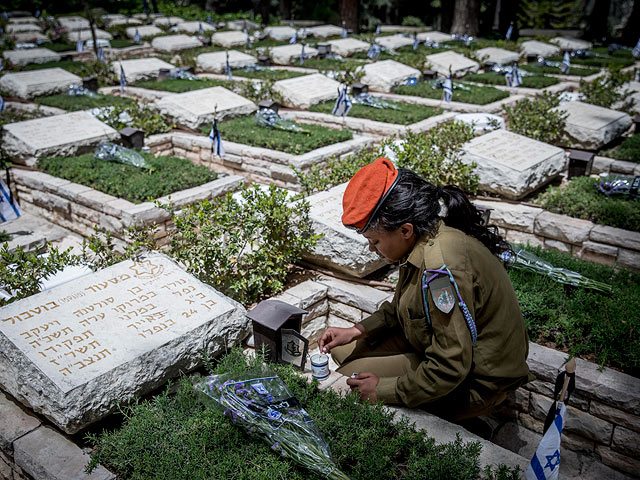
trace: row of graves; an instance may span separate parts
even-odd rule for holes
[[[596,60],[620,59],[637,77],[627,84],[636,114],[640,109],[639,52],[613,47],[606,51],[574,38],[493,42],[440,32],[381,27],[372,35],[354,35],[337,25],[261,27],[247,20],[217,24],[209,19],[194,21],[158,14],[112,15],[90,22],[83,17],[6,16],[2,28],[15,47],[4,50],[1,81],[2,148],[13,167],[2,186],[7,233],[27,229],[43,237],[25,248],[34,248],[66,231],[88,239],[97,228],[110,230],[117,242],[124,242],[124,230],[131,225],[156,224],[159,246],[169,244],[174,227],[169,212],[156,204],[171,203],[177,209],[238,190],[242,183],[274,184],[295,194],[303,189],[301,175],[344,159],[394,136],[398,146],[408,132],[425,133],[451,121],[474,125],[475,137],[461,147],[463,161],[475,164],[480,194],[473,201],[511,243],[527,244],[636,272],[640,271],[640,229],[614,227],[546,210],[533,200],[546,186],[600,174],[603,190],[629,197],[637,194],[640,166],[602,153],[638,134],[638,115],[584,103],[577,92],[580,80],[592,81],[604,73]],[[80,269],[81,276],[47,284],[40,294],[2,306],[0,348],[0,474],[10,478],[117,478],[101,466],[89,476],[83,472],[88,460],[76,435],[114,413],[119,402],[139,398],[165,385],[169,379],[201,366],[203,350],[213,357],[242,342],[254,346],[271,340],[281,350],[285,326],[301,334],[310,353],[326,326],[350,326],[374,311],[392,295],[370,279],[392,280],[394,273],[368,247],[366,239],[340,224],[344,183],[306,197],[318,244],[303,257],[315,274],[275,298],[306,313],[291,324],[286,315],[266,326],[244,306],[185,272],[175,260],[157,252],[94,272]],[[634,376],[578,359],[576,390],[564,425],[562,473],[567,478],[637,478],[640,467],[640,382]],[[493,444],[462,430],[463,438],[481,441],[486,453],[481,462],[527,466],[542,436],[544,418],[554,396],[552,384],[566,354],[531,342],[529,364],[538,379],[509,397]],[[511,131],[504,110],[544,92],[563,93],[558,110],[566,113],[565,129],[553,145]],[[453,441],[460,428],[427,414],[401,410],[439,441]],[[162,133],[142,130],[135,122],[140,108],[168,126]],[[154,174],[178,178],[162,194],[146,192]],[[100,80],[71,73],[92,62],[102,64]],[[345,378],[333,371],[320,387],[346,391]],[[94,173],[106,164],[124,173],[105,182]],[[55,52],[56,42],[73,48]]]

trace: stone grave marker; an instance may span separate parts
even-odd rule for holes
[[[39,21],[36,17],[30,16],[27,16],[23,17],[10,17],[9,20],[9,24],[13,24],[32,23],[39,23]]]
[[[80,16],[64,16],[57,19],[61,26],[65,28],[68,31],[73,31],[85,29],[89,29],[90,25],[89,21],[85,18]]]
[[[35,32],[41,32],[41,29],[39,25],[30,23],[25,23],[21,24],[10,24],[6,25],[6,33],[14,33]]]
[[[212,35],[211,40],[213,45],[221,46],[226,48],[242,46],[246,44],[246,35],[241,31],[228,31],[226,32],[217,32]]]
[[[215,28],[206,22],[192,21],[185,21],[177,25],[179,31],[194,34],[200,33],[200,28],[202,28],[203,32],[208,32],[215,31]]]
[[[480,67],[478,63],[454,51],[446,51],[426,56],[425,66],[430,66],[431,69],[442,75],[447,76],[451,67],[453,77],[461,77],[468,73],[476,73]]]
[[[122,20],[126,20],[128,19],[125,15],[121,14],[106,14],[102,16],[102,19],[106,25],[112,25],[113,20],[114,21]]]
[[[568,113],[565,127],[561,141],[561,145],[594,150],[602,147],[618,137],[632,125],[632,118],[626,113],[576,101],[562,104],[554,109]]]
[[[15,33],[11,35],[15,42],[19,43],[30,42],[39,42],[37,41],[45,42],[50,41],[48,37],[40,32],[24,32],[20,33]]]
[[[144,21],[148,19],[153,20],[154,20],[161,17],[167,17],[163,14],[159,13],[136,13],[131,16],[134,18],[139,19]]]
[[[396,50],[399,48],[406,46],[413,45],[414,41],[411,39],[402,35],[390,35],[388,36],[377,37],[375,40],[377,44],[387,49],[392,50]]]
[[[531,40],[520,43],[520,47],[521,51],[524,56],[530,56],[547,57],[552,56],[559,55],[561,51],[560,48],[554,45],[534,40]]]
[[[339,83],[321,74],[312,74],[278,81],[274,85],[274,90],[281,95],[284,105],[291,108],[306,109],[313,105],[326,101],[337,99],[338,93]]]
[[[61,68],[55,68],[44,69],[11,73],[7,73],[0,78],[0,88],[11,96],[26,99],[58,93],[65,90],[72,85],[82,85],[82,79],[79,77]]]
[[[111,66],[112,70],[119,79],[120,71],[120,65],[122,65],[128,85],[129,84],[139,81],[158,77],[159,71],[161,69],[167,69],[174,70],[175,66],[160,59],[153,57],[148,58],[144,58],[124,60],[116,62],[112,62]]]
[[[520,54],[516,52],[500,48],[492,47],[487,47],[476,51],[476,56],[480,59],[483,64],[492,64],[509,65],[519,60]]]
[[[80,30],[70,31],[66,34],[66,39],[70,42],[75,44],[78,40],[85,42],[89,40],[93,40],[91,31],[89,28]],[[114,39],[113,38],[112,34],[104,30],[95,27],[94,32],[95,30],[96,39],[110,40]]]
[[[516,134],[505,130],[499,129],[473,139],[463,146],[463,160],[468,163],[474,162],[477,164],[475,172],[479,177],[479,186],[480,190],[496,193],[510,199],[518,200],[553,179],[565,168],[565,153],[563,149]]]
[[[334,25],[321,25],[308,28],[306,30],[308,34],[316,38],[326,38],[340,36],[342,33],[342,28],[338,27]]]
[[[563,50],[586,50],[592,48],[592,43],[587,41],[574,38],[566,37],[556,37],[550,40],[550,42],[556,45]]]
[[[126,34],[129,39],[134,39],[137,30],[141,38],[151,37],[164,33],[161,29],[155,26],[151,25],[142,25],[144,26],[126,28]]]
[[[152,47],[156,50],[166,52],[171,52],[184,50],[194,48],[201,47],[202,44],[196,37],[180,34],[178,35],[162,36],[154,38],[151,43]]]
[[[430,32],[417,33],[417,38],[421,41],[426,42],[424,41],[431,42],[436,42],[440,43],[450,41],[452,40],[452,35],[437,31],[432,31]]]
[[[4,147],[14,162],[33,166],[37,158],[48,156],[70,156],[76,153],[87,151],[103,141],[119,139],[119,135],[117,131],[98,120],[86,111],[79,111],[65,114],[28,120],[4,125],[3,137]]]
[[[108,26],[113,27],[121,25],[142,25],[142,21],[135,18],[125,18],[123,19],[116,19],[112,20]]]
[[[393,60],[384,60],[364,65],[363,69],[364,73],[361,82],[369,86],[370,89],[389,93],[394,86],[405,84],[409,77],[414,77],[418,79],[421,77],[421,72],[418,70]]]
[[[364,237],[353,230],[347,228],[341,223],[342,211],[342,200],[347,182],[327,190],[307,197],[310,207],[310,217],[314,233],[323,235],[313,250],[304,254],[304,258],[309,262],[348,274],[363,277],[386,265],[385,261],[373,252],[369,251],[369,243]]]
[[[289,65],[298,64],[302,51],[302,44],[296,43],[296,44],[276,46],[271,49],[270,53],[273,63],[279,65]],[[315,58],[318,54],[318,50],[307,45],[304,46],[305,59]]]
[[[3,53],[3,57],[12,64],[18,66],[23,66],[34,63],[58,62],[62,58],[59,54],[47,48],[31,48],[33,49],[11,50],[5,50]]]
[[[0,358],[0,386],[19,401],[47,417],[66,432],[72,434],[109,414],[120,402],[146,394],[181,372],[191,370],[200,365],[203,351],[213,356],[240,342],[248,334],[248,321],[242,306],[186,272],[165,255],[153,254],[137,261],[128,260],[15,302],[0,309],[0,346],[4,354]]]
[[[153,20],[153,24],[157,26],[163,26],[163,27],[176,25],[184,22],[185,20],[179,17],[173,16],[159,16]]]
[[[223,51],[218,52],[209,52],[198,55],[196,59],[198,68],[205,72],[224,73],[226,66],[226,56],[227,52]],[[254,57],[236,50],[228,50],[229,60],[229,66],[233,69],[243,68],[257,63],[257,59]]]
[[[288,26],[273,26],[265,28],[264,33],[271,39],[278,41],[288,41],[293,35],[297,30]]]
[[[244,19],[237,20],[233,20],[226,22],[226,27],[231,30],[238,30],[243,31],[246,27],[250,31],[256,30],[260,28],[260,25],[250,20]]]
[[[156,103],[162,113],[169,116],[179,125],[196,130],[206,124],[210,124],[213,120],[214,109],[217,105],[217,117],[219,121],[254,112],[257,108],[254,103],[235,93],[221,86],[217,86],[173,95],[162,98]]]
[[[370,44],[360,40],[353,38],[346,38],[342,39],[332,40],[325,42],[331,45],[331,50],[333,54],[336,54],[344,57],[348,57],[361,52],[366,52],[370,49]]]

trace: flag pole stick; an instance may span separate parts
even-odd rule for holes
[[[576,369],[576,363],[575,358],[571,358],[565,365],[565,371],[570,374],[575,373]],[[564,403],[567,389],[569,382],[569,376],[565,375],[563,386],[561,392],[559,401]]]

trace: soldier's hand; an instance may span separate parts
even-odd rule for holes
[[[349,385],[352,391],[357,390],[360,395],[360,401],[363,402],[369,401],[371,403],[375,403],[377,400],[376,388],[379,382],[379,377],[372,373],[360,373],[354,377],[347,379],[346,383]]]
[[[350,328],[331,327],[327,328],[323,333],[318,342],[319,346],[320,352],[325,353],[330,353],[332,348],[347,344],[359,338],[364,334],[362,329],[355,326]]]

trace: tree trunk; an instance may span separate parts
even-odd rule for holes
[[[270,9],[270,0],[261,0],[260,3],[260,13],[262,17],[262,22],[264,25],[268,25],[269,23]]]
[[[478,0],[455,0],[455,5],[453,19],[453,24],[451,30],[451,34],[458,34],[462,35],[467,34],[471,36],[477,36],[479,32],[479,4]]]
[[[621,38],[621,43],[631,46],[635,46],[638,40],[640,33],[638,30],[638,25],[640,25],[640,0],[635,0],[633,4],[632,10],[627,22],[625,26],[622,31]]]
[[[90,29],[92,37],[93,43],[93,48],[96,58],[98,58],[98,49],[96,36],[95,29],[95,23],[87,0],[84,0],[83,2],[85,13],[90,24]]]
[[[600,42],[605,40],[609,37],[608,20],[611,2],[611,0],[595,0],[593,8],[588,18],[585,33],[585,38]]]
[[[287,20],[291,19],[291,14],[292,0],[280,0],[279,4],[280,14],[282,20]]]
[[[339,0],[339,9],[341,20],[345,28],[354,32],[355,33],[359,33],[359,13],[358,8],[359,0]]]

